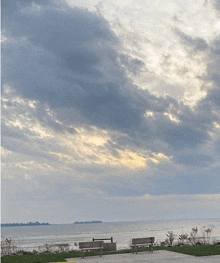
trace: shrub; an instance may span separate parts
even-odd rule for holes
[[[168,231],[168,233],[166,234],[168,238],[167,240],[170,246],[171,245],[172,247],[173,243],[174,239],[175,239],[175,236],[173,232],[174,231]]]

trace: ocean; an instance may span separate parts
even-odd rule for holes
[[[210,228],[211,230],[211,241],[220,240],[220,219],[207,219],[205,220],[192,220],[160,221],[125,222],[108,222],[84,224],[59,224],[36,226],[5,227],[1,228],[1,238],[3,242],[7,238],[11,238],[14,245],[22,249],[30,251],[46,244],[67,243],[69,244],[71,249],[77,249],[77,247],[73,244],[82,241],[92,241],[92,238],[108,238],[113,237],[113,241],[117,243],[117,249],[129,248],[129,244],[132,238],[145,237],[155,237],[155,242],[158,243],[165,240],[167,232],[172,230],[176,237],[176,242],[180,234],[188,234],[189,236],[193,228],[197,227],[199,231],[197,235],[202,237],[205,229]]]

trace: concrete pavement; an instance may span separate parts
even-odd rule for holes
[[[91,257],[85,257],[84,259],[80,258],[67,258],[66,260],[70,263],[70,262],[79,263],[134,263],[145,263],[143,262],[150,263],[204,263],[216,263],[220,262],[220,255],[214,256],[198,257],[177,253],[168,251],[164,251],[162,250],[160,251],[154,251],[153,253],[147,252],[140,252],[137,254],[128,253],[124,254],[105,255],[101,257],[97,256]]]

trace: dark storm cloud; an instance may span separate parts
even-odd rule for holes
[[[164,133],[166,141],[176,149],[176,150],[187,147],[188,148],[195,148],[199,145],[201,145],[206,142],[210,139],[210,134],[209,136],[208,131],[212,129],[214,118],[212,112],[212,108],[210,108],[208,104],[207,107],[201,106],[197,106],[193,111],[187,107],[183,105],[179,105],[177,109],[181,111],[177,116],[181,123],[170,123],[168,127],[168,132]]]
[[[101,17],[95,14],[77,8],[73,9],[63,5],[63,10],[57,9],[55,6],[51,8],[47,7],[41,7],[42,11],[31,12],[31,8],[28,12],[18,10],[17,12],[7,16],[3,21],[3,30],[6,37],[9,36],[10,40],[3,44],[4,55],[3,59],[5,66],[3,73],[3,83],[11,84],[22,96],[43,101],[54,107],[68,107],[77,108],[88,120],[92,124],[104,127],[117,128],[129,127],[133,124],[137,126],[140,121],[140,117],[137,111],[129,105],[129,100],[120,94],[120,84],[125,83],[125,73],[117,63],[118,54],[113,47],[118,41],[116,37],[109,27],[108,23]],[[109,69],[110,73],[118,76],[118,80],[114,82],[103,80],[103,74],[101,70],[97,68],[99,63],[103,63],[101,55],[105,51],[105,58],[112,68]],[[100,41],[100,45],[110,46],[104,48],[97,45]],[[14,61],[12,66],[12,55]],[[108,72],[108,64],[106,69]]]
[[[193,148],[197,147],[198,144],[201,144],[205,142],[206,134],[201,132],[197,131],[191,127],[183,126],[179,126],[181,127],[177,127],[169,128],[165,134],[166,135],[165,139],[175,150],[179,150],[186,147],[189,148]]]
[[[148,110],[154,112],[154,116],[146,118],[142,118],[142,122],[136,131],[132,130],[128,132],[133,139],[135,138],[135,143],[140,147],[142,145],[155,151],[159,148],[162,149],[162,143],[166,143],[169,146],[166,153],[171,154],[172,150],[179,150],[182,148],[194,148],[206,142],[210,137],[207,132],[212,126],[214,119],[212,115],[212,108],[208,105],[205,107],[200,107],[196,108],[192,111],[189,107],[177,102],[176,100],[169,96],[158,98],[142,90],[137,90],[133,96],[129,94],[133,102],[142,114]],[[172,107],[171,113],[179,119],[179,122],[172,121],[169,117],[164,115],[164,112],[170,112],[169,107]],[[134,134],[132,136],[129,132]]]
[[[86,118],[87,122],[103,128],[118,129],[123,130],[131,127],[140,125],[142,115],[147,108],[163,108],[157,102],[158,98],[149,95],[147,91],[141,93],[145,97],[142,101],[142,106],[135,107],[136,101],[132,99],[132,96],[141,96],[129,93],[130,97],[123,95],[121,87],[127,80],[125,73],[117,61],[119,57],[117,50],[113,47],[118,43],[118,39],[110,29],[108,24],[102,17],[87,11],[76,8],[72,9],[64,5],[62,10],[58,9],[54,6],[50,7],[46,6],[39,10],[25,12],[25,1],[20,5],[23,9],[8,15],[3,21],[3,30],[6,37],[9,36],[9,40],[3,44],[3,60],[5,66],[3,72],[3,83],[11,84],[22,96],[32,99],[36,99],[48,103],[53,109],[62,108],[72,108],[73,112],[79,113]],[[114,82],[105,79],[102,69],[98,68],[98,65],[106,62],[107,65],[105,69],[111,76],[115,78]],[[143,63],[137,60],[127,58],[127,63],[132,60],[133,70],[137,70]]]

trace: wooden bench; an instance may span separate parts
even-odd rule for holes
[[[93,241],[99,241],[110,240],[112,244],[113,242],[113,237],[110,238],[98,239],[93,238]]]
[[[144,238],[136,238],[132,239],[132,246],[131,244],[132,249],[132,253],[134,253],[135,250],[136,253],[137,255],[137,248],[140,247],[144,247],[149,246],[151,252],[153,252],[153,248],[154,240],[156,238],[152,237],[148,237]]]
[[[116,245],[116,244],[117,243],[113,242],[113,237],[109,238],[94,238],[91,240],[96,241],[107,241],[105,240],[109,241],[108,240],[111,242],[104,242],[103,245],[103,251],[107,252],[108,251],[115,251],[117,250]]]
[[[103,242],[104,241],[95,241],[91,242],[79,242],[79,249],[81,249],[81,258],[84,258],[84,251],[97,250],[101,251],[100,252],[100,257],[102,256]]]

